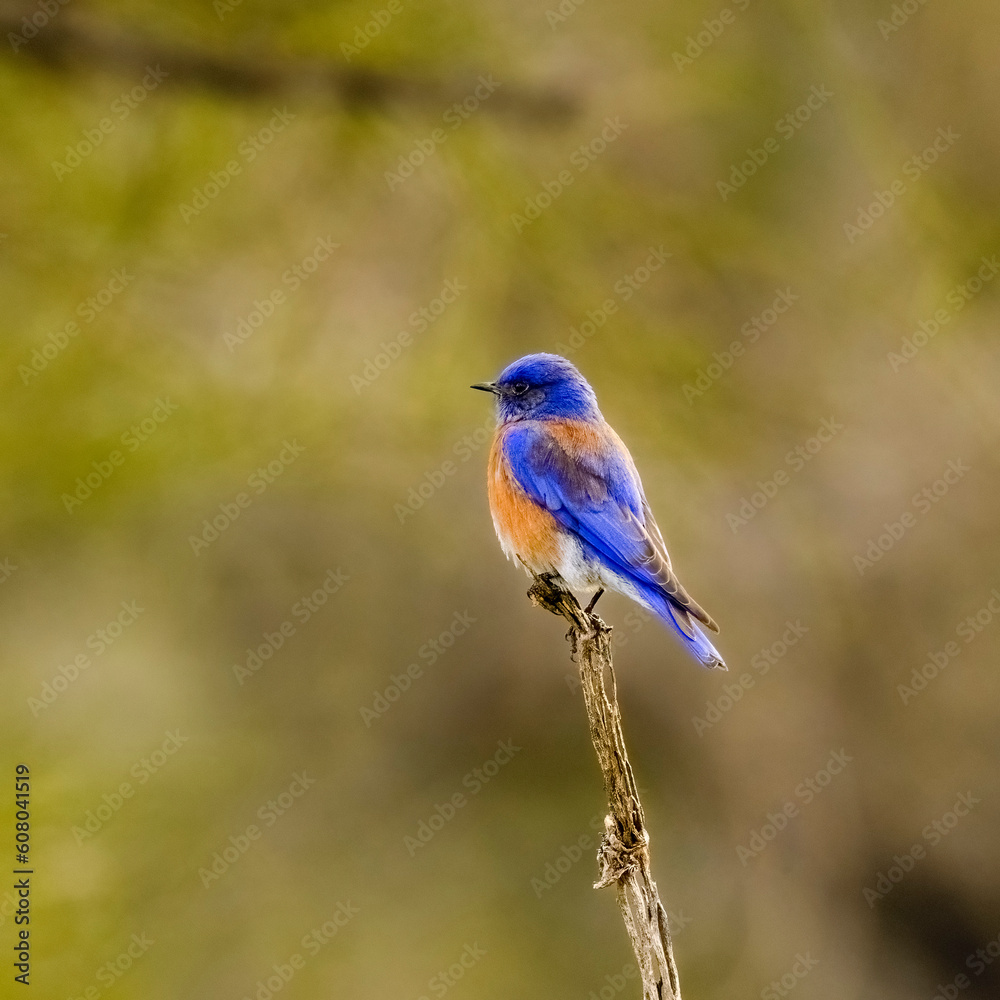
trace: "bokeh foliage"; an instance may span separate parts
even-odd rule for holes
[[[452,989],[454,997],[588,996],[630,960],[613,900],[593,892],[590,851],[538,899],[532,885],[602,810],[598,777],[558,623],[530,607],[494,542],[483,489],[488,400],[466,389],[523,352],[557,349],[609,298],[618,307],[573,354],[634,454],[683,581],[721,624],[730,677],[699,671],[656,624],[640,624],[625,601],[605,597],[601,613],[619,627],[618,690],[652,832],[654,869],[679,926],[675,944],[687,996],[724,999],[758,995],[808,950],[820,962],[797,989],[814,997],[910,999],[969,972],[966,998],[996,996],[997,973],[970,974],[965,958],[998,936],[996,623],[967,643],[955,631],[997,588],[998,293],[991,278],[965,299],[959,291],[998,250],[997,12],[994,4],[734,3],[724,24],[720,4],[578,3],[473,5],[407,1],[349,61],[341,47],[371,20],[372,2],[235,3],[71,0],[24,45],[0,45],[2,336],[4,552],[15,569],[1,585],[8,761],[27,760],[36,778],[35,977],[43,996],[244,997],[347,900],[361,911],[294,975],[286,996],[438,996],[430,980],[476,942],[487,951]],[[29,705],[126,601],[146,610],[49,705]],[[221,879],[204,888],[197,872],[254,822],[264,833]],[[802,808],[759,856],[743,864],[736,850],[789,800]],[[874,906],[861,893],[917,842],[928,856]],[[962,654],[906,704],[898,687],[951,640]],[[469,799],[424,848],[409,850],[404,840],[458,791]],[[253,501],[197,555],[189,538],[244,490]],[[983,801],[936,845],[921,832],[967,791]],[[62,496],[117,449],[124,459],[84,502],[68,510]],[[462,778],[493,756],[501,739],[522,748],[477,795]],[[810,803],[794,791],[841,749],[854,760]],[[156,943],[111,987],[98,971],[144,932]],[[453,131],[443,116],[486,75],[501,86]],[[293,293],[283,278],[323,237],[341,245]],[[271,827],[257,814],[303,771],[316,781]],[[448,138],[392,190],[384,175],[442,126]],[[232,670],[286,620],[296,629],[250,678]],[[135,792],[92,837],[72,832],[126,780]],[[288,440],[305,448],[258,496],[247,482]],[[305,622],[292,609],[334,569],[350,579]],[[907,511],[915,523],[862,573],[855,557]],[[169,75],[121,119],[114,103],[144,80],[147,54]],[[424,671],[375,721],[361,713],[413,662]],[[567,170],[574,180],[520,233],[511,220]],[[728,518],[780,469],[789,479],[745,525]],[[912,499],[953,461],[970,470],[923,511]],[[465,289],[425,330],[409,319],[451,280]],[[225,341],[275,288],[288,295],[243,343]],[[843,427],[799,468],[786,457],[827,419]],[[161,400],[177,407],[133,452],[122,440]],[[769,140],[776,151],[724,199],[717,186]],[[784,289],[797,301],[752,342],[743,331]],[[763,675],[758,664],[791,620],[809,631]],[[860,236],[844,232],[897,179],[905,188]],[[195,216],[181,211],[234,159],[242,169]],[[189,740],[141,785],[142,764],[173,730]],[[115,125],[71,171],[54,168],[107,117]],[[716,724],[695,726],[744,674],[754,682]],[[90,323],[86,303],[122,268],[130,281]],[[591,146],[611,118],[628,126],[580,171],[574,152]],[[426,649],[460,611],[476,620],[441,656]],[[658,248],[670,256],[626,297],[615,289]],[[369,385],[357,381],[403,330],[412,340]],[[891,359],[942,308],[948,317],[910,360]],[[36,373],[23,368],[74,319],[80,328]],[[787,135],[778,127],[816,88],[832,93]],[[958,136],[925,172],[911,160],[949,128]],[[9,5],[4,37],[41,5]],[[295,118],[264,143],[275,108]],[[399,513],[423,485],[424,505]]]

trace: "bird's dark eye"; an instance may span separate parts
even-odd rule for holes
[[[522,381],[512,382],[511,389],[512,394],[516,395],[520,395],[526,392],[529,387],[529,383]]]

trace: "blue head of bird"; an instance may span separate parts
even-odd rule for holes
[[[601,420],[601,416],[593,389],[572,363],[561,356],[547,353],[537,353],[523,357],[509,365],[493,382],[479,383],[471,387],[494,393],[497,400],[497,414],[500,423],[528,419],[535,420],[558,419]]]

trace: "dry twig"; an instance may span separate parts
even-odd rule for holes
[[[571,627],[566,635],[571,645],[571,655],[579,667],[592,740],[601,767],[610,810],[605,819],[605,832],[597,855],[602,871],[595,888],[615,884],[622,915],[635,953],[643,984],[644,1000],[680,1000],[681,996],[666,912],[651,874],[648,836],[638,792],[624,742],[610,646],[611,630],[600,618],[582,609],[572,594],[558,589],[546,577],[537,577],[528,594],[533,603],[567,619]]]

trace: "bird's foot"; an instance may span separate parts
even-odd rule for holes
[[[604,588],[599,588],[594,595],[584,610],[587,615],[591,614],[598,601],[605,591]]]

